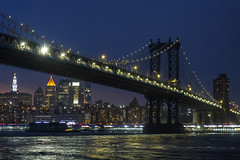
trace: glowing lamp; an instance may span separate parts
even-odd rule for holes
[[[41,49],[41,53],[44,54],[46,54],[48,52],[48,48],[45,46],[44,45]]]

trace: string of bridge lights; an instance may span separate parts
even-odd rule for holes
[[[130,60],[124,59],[120,62],[115,62],[115,63],[127,65],[127,64],[132,63],[140,62],[148,60],[154,57],[158,56],[164,52],[165,52],[175,45],[178,41],[177,39],[174,43],[173,41],[173,44],[172,44],[168,47],[161,51],[156,53],[156,54],[151,55],[140,58]],[[162,47],[166,47],[166,45],[170,44],[168,43],[167,42],[165,46]]]
[[[109,63],[115,63],[119,61],[123,60],[130,57],[140,53],[146,48],[148,47],[149,42],[147,43],[141,47],[134,51],[129,54],[128,54],[125,56],[124,56],[121,58],[114,59],[109,61]]]
[[[64,51],[65,52],[70,53],[71,49],[72,48],[68,49],[63,48],[63,45],[58,45],[54,43],[56,42],[45,39],[45,36],[40,36],[36,34],[35,30],[27,29],[30,31],[26,32],[25,30],[25,33],[28,34],[28,33],[32,35],[31,36],[35,37],[35,38],[44,42],[50,46],[55,46],[55,47],[60,49]],[[0,17],[1,15],[3,19],[4,18],[10,22],[11,22],[16,26],[20,28],[20,30],[24,29],[24,24],[22,23],[19,25],[17,22],[13,21],[11,16],[8,16],[8,17],[1,13],[0,12]],[[10,24],[8,23],[8,27],[6,27],[3,25],[3,20],[2,18],[2,22],[1,26],[5,28],[9,31],[11,31],[10,28],[7,28],[10,27]],[[45,44],[43,47],[45,51],[47,47],[46,46]],[[79,51],[75,52],[78,53],[79,53]],[[18,34],[17,32],[16,34]]]
[[[194,76],[201,87],[204,91],[213,101],[217,102],[212,96],[206,89],[198,77],[198,75],[197,75],[195,70],[193,70],[193,69],[190,62],[188,57],[187,57],[186,53],[183,49],[183,47],[181,47],[182,53],[184,57],[184,58],[186,61],[189,67],[191,68],[193,76]]]
[[[127,56],[124,56],[121,58],[114,59],[109,61],[110,63],[114,62],[115,63],[121,61],[121,60],[124,61],[125,59],[140,53],[145,49],[146,49],[151,42],[149,42],[147,43],[138,49],[133,52],[130,52],[132,53],[125,55]],[[153,47],[157,45],[156,43]]]
[[[174,45],[178,40],[176,40],[173,44],[169,45],[171,46],[166,48],[162,51],[156,53],[158,54],[155,54],[147,56],[140,58],[129,60],[127,59],[125,59],[140,53],[145,49],[148,47],[149,42],[143,46],[131,53],[121,58],[116,59],[108,61],[107,62],[107,63],[112,64],[119,64],[126,65],[130,63],[133,63],[145,61],[150,59],[161,54],[166,51]],[[72,48],[68,49],[63,48],[63,45],[57,45],[54,41],[50,41],[46,39],[45,40],[45,36],[40,36],[36,34],[35,30],[33,30],[29,29],[29,32],[27,32],[25,31],[26,34],[32,34],[30,35],[36,38],[36,39],[41,40],[48,44],[50,46],[54,46],[59,49],[64,50],[64,52],[70,53]],[[11,19],[13,17],[9,16],[8,17],[2,14],[0,14],[2,17],[9,21],[13,23],[20,28],[20,30],[24,29],[24,26],[22,22],[19,26],[19,24]],[[44,50],[46,50],[47,46],[45,45],[43,46]],[[166,46],[168,44],[167,42]],[[79,53],[79,52],[80,51],[76,52]],[[8,29],[7,27],[6,29]],[[8,25],[9,27],[9,24]]]

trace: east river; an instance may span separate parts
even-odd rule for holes
[[[103,159],[130,160],[141,159],[145,160],[160,159],[187,159],[191,160],[202,159],[206,160],[207,159],[240,160],[240,134],[166,134],[154,135],[136,134],[134,135],[80,135],[36,136],[11,136],[13,137],[4,136],[0,137],[0,159],[5,160],[19,160],[23,159],[30,160],[55,160],[53,159],[62,160],[68,159],[71,160],[95,160]]]

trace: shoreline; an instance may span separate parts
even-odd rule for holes
[[[54,136],[85,136],[110,135],[138,135],[145,134],[142,132],[138,132],[120,131],[99,131],[91,131],[73,132],[35,132],[17,131],[1,131],[0,134],[0,138],[3,137],[29,137]],[[184,133],[176,133],[179,134],[240,134],[239,132],[186,132]],[[151,135],[150,133],[149,135]],[[161,135],[160,133],[159,135]]]
[[[114,131],[115,132],[107,131],[92,131],[74,132],[35,132],[17,131],[1,131],[0,133],[0,137],[25,137],[42,136],[77,136],[94,135],[127,135],[144,134],[141,132],[134,132]]]

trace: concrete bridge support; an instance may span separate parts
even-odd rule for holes
[[[144,133],[148,134],[161,133],[183,133],[184,131],[183,125],[181,123],[180,125],[179,119],[178,98],[174,99],[168,99],[161,97],[147,96],[149,97],[145,97],[148,99],[149,109],[148,115],[149,119],[147,124],[145,125],[144,129]],[[160,114],[160,110],[161,104],[165,101],[168,106],[168,113],[167,124],[162,124],[160,120],[161,119]],[[174,118],[174,123],[172,123]]]
[[[214,112],[206,111],[199,111],[194,109],[193,112],[193,123],[198,124],[207,124],[214,123],[214,117],[215,117],[213,113]]]
[[[193,123],[198,124],[199,124],[200,120],[199,121],[200,116],[200,113],[195,109],[193,109]]]
[[[205,111],[193,110],[193,123],[200,124],[209,124],[213,123],[214,124],[223,123],[227,123],[231,122],[234,123],[238,123],[238,121],[232,116],[230,116],[228,112],[223,110],[213,111]]]

